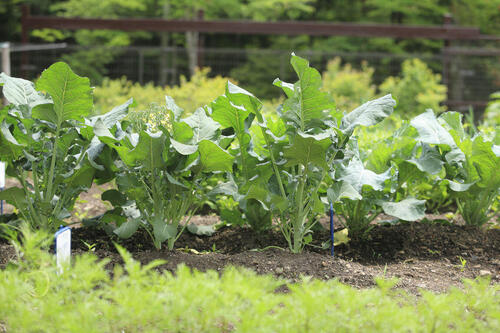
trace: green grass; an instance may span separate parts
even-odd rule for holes
[[[25,233],[25,246],[17,247],[19,260],[0,271],[0,331],[15,332],[273,332],[433,332],[500,332],[500,285],[490,285],[489,280],[465,281],[463,289],[451,289],[446,295],[422,291],[422,296],[416,297],[392,288],[397,281],[378,279],[376,288],[359,290],[334,280],[326,282],[304,278],[302,282],[288,285],[290,291],[285,294],[275,291],[286,282],[270,276],[259,276],[249,270],[228,267],[222,274],[212,271],[201,273],[180,265],[175,276],[167,272],[159,272],[153,268],[159,261],[144,267],[132,260],[129,254],[120,249],[125,262],[124,266],[116,266],[112,275],[104,268],[106,261],[99,261],[91,253],[76,257],[72,266],[59,275],[50,254],[36,249],[47,242],[42,235]]]

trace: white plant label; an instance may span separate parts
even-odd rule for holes
[[[71,230],[69,227],[65,227],[58,230],[55,234],[56,260],[59,273],[62,273],[63,267],[69,264],[71,256]]]
[[[5,186],[5,169],[6,167],[5,162],[0,162],[0,187],[2,190]]]

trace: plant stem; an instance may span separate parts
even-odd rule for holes
[[[30,214],[32,222],[33,223],[41,227],[42,227],[43,221],[42,220],[38,220],[38,215],[37,215],[32,203],[30,199],[30,191],[27,185],[27,183],[23,171],[18,169],[18,173],[20,176],[19,178],[26,194],[26,200],[28,204],[28,207]]]
[[[299,176],[300,178],[298,191],[296,199],[296,204],[298,208],[298,213],[295,218],[292,222],[294,230],[294,237],[293,252],[295,253],[300,252],[302,245],[303,232],[302,231],[302,226],[304,219],[304,202],[303,204],[304,196],[304,192],[305,186],[308,170],[308,166],[306,165],[303,170],[301,167],[299,170]]]
[[[57,147],[59,140],[60,125],[59,124],[56,130],[56,135],[53,146],[51,159],[51,163],[49,171],[48,184],[45,195],[45,202],[49,203],[52,200],[53,196],[52,190],[53,192],[54,175],[56,163],[57,153]]]
[[[243,145],[242,144],[242,137],[240,136],[238,136],[239,145],[240,151],[242,168],[242,172],[244,177],[244,179],[249,179],[248,174],[248,170],[245,162],[244,149]]]

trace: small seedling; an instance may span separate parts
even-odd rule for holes
[[[212,245],[211,252],[214,253],[221,253],[221,251],[216,248],[216,244],[215,243]]]
[[[96,246],[98,244],[94,243],[90,244],[82,240],[82,243],[87,247],[87,251],[90,252],[95,252]]]
[[[460,265],[456,265],[456,267],[461,268],[459,269],[463,272],[465,270],[467,262],[467,260],[460,256],[458,256],[458,258],[460,261]]]

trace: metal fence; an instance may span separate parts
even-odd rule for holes
[[[313,50],[296,52],[309,59],[312,65],[321,71],[325,69],[328,61],[336,57],[358,69],[364,61],[374,69],[373,79],[375,84],[381,83],[385,78],[399,74],[403,60],[411,58],[418,58],[427,63],[432,70],[443,75],[443,81],[448,87],[448,104],[451,109],[460,110],[468,109],[469,105],[479,109],[484,108],[491,93],[500,90],[500,49],[464,48],[449,47],[444,49],[441,54],[433,55],[414,54],[362,53],[330,52]],[[149,82],[172,85],[178,83],[181,75],[189,76],[188,59],[185,48],[171,47],[166,48],[152,47],[100,48],[85,49],[81,47],[62,44],[57,44],[52,47],[44,46],[12,46],[10,53],[10,75],[33,79],[54,62],[71,57],[83,59],[87,56],[89,60],[88,68],[83,68],[79,71],[88,71],[91,75],[101,75],[113,78],[120,78],[124,76],[129,80],[143,84]],[[262,71],[264,66],[258,67],[259,61],[264,62],[272,71],[261,75],[269,75],[269,81],[278,76],[288,81],[293,79],[289,64],[290,50],[201,48],[198,52],[199,66],[211,67],[211,75],[231,76],[244,66],[256,66],[255,71]],[[93,66],[91,59],[110,56],[110,61],[103,66]]]

